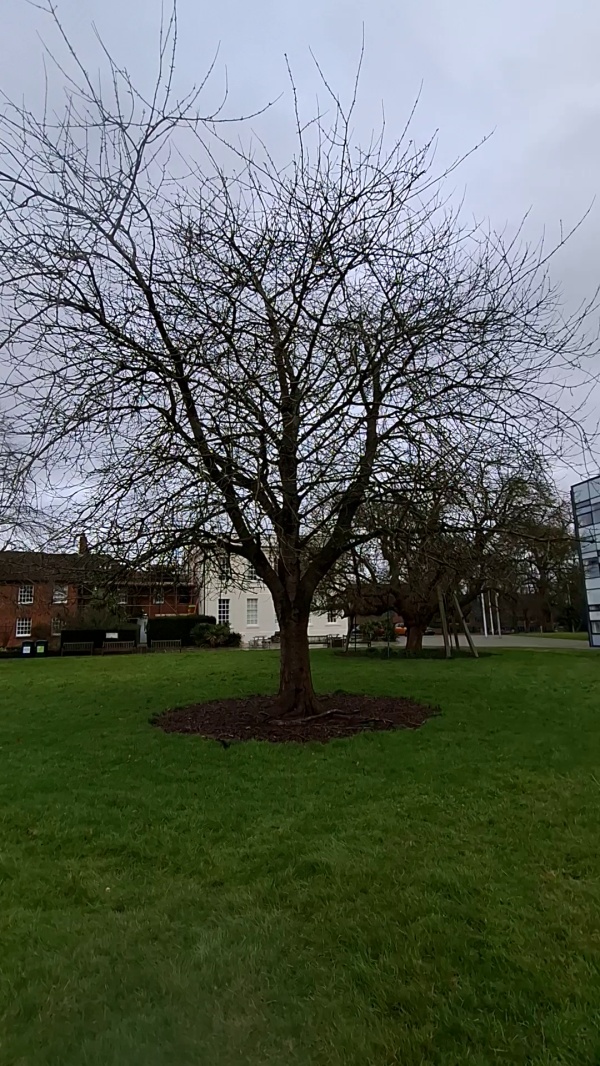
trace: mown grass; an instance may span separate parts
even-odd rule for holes
[[[369,734],[323,746],[238,745],[227,749],[196,737],[166,735],[148,725],[148,716],[165,707],[217,695],[272,690],[277,654],[233,652],[94,660],[1,663],[0,779],[0,1065],[5,1066],[454,1066],[466,1064],[597,1064],[600,1060],[600,884],[599,659],[591,653],[505,651],[476,660],[346,661],[321,650],[312,656],[319,688],[406,694],[441,705],[443,713],[416,732]]]

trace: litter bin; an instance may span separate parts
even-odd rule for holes
[[[44,656],[48,655],[48,640],[35,640],[35,653],[36,657]]]
[[[22,656],[31,658],[35,656],[35,641],[23,641],[21,645],[20,654]]]

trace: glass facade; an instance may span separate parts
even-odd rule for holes
[[[587,605],[589,638],[591,646],[600,648],[600,476],[573,486],[571,492],[576,532],[578,538]]]

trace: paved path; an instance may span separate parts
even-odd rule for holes
[[[600,649],[590,649],[587,639],[583,641],[540,636],[534,636],[522,634],[508,634],[501,637],[491,636],[473,635],[475,645],[483,649],[500,647],[511,648],[522,648],[544,650],[598,651]],[[443,638],[440,636],[424,637],[423,647],[436,647],[443,646]],[[468,647],[465,636],[461,635],[460,639],[461,647]],[[402,639],[397,643],[402,644]]]

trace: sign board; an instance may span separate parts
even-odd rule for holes
[[[119,636],[118,632],[106,632],[105,636],[107,640],[111,639],[118,640],[118,636]]]

